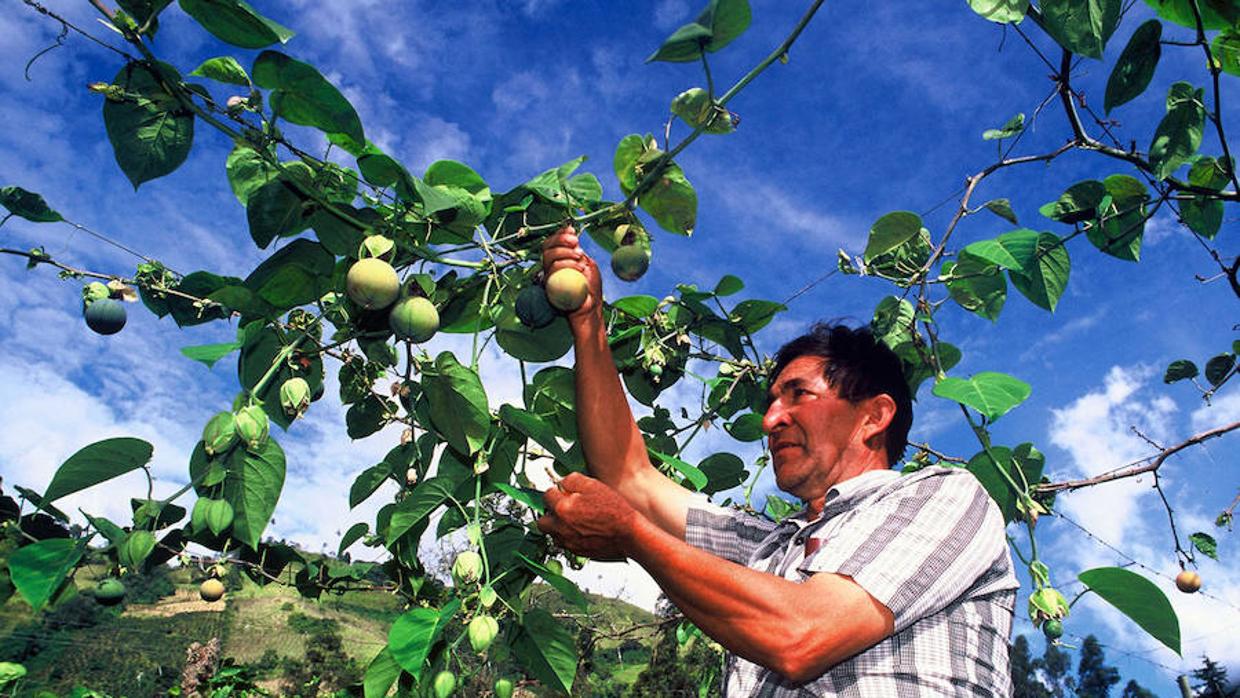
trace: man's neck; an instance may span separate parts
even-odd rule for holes
[[[810,520],[814,519],[821,515],[825,506],[827,494],[834,488],[847,481],[870,472],[889,469],[885,462],[870,462],[861,467],[849,469],[845,475],[832,483],[822,495],[806,502],[805,516]]]

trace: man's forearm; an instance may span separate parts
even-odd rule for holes
[[[576,366],[575,371],[575,389],[578,433],[586,463],[594,476],[613,487],[620,487],[643,467],[650,467],[644,443],[629,406],[609,346],[601,314],[592,313],[585,317],[574,319],[573,328]]]

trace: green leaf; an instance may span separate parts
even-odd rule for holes
[[[751,299],[743,301],[735,306],[729,314],[729,320],[740,325],[747,332],[751,334],[755,333],[770,323],[778,313],[785,311],[788,308],[779,302]]]
[[[490,415],[485,389],[476,372],[458,362],[454,355],[449,352],[442,352],[436,359],[433,367],[424,370],[423,388],[429,402],[431,419],[436,429],[440,432],[451,447],[464,454],[472,454],[482,446],[490,430]]]
[[[1234,25],[1240,18],[1240,7],[1230,0],[1198,0],[1197,3],[1202,16],[1203,24],[1205,30],[1225,29]],[[1196,30],[1196,19],[1189,0],[1146,0],[1146,4],[1154,8],[1159,16],[1181,26]]]
[[[401,667],[386,644],[381,651],[373,658],[367,667],[363,678],[364,698],[386,698],[392,685],[399,677],[401,673]]]
[[[738,486],[743,483],[748,475],[743,462],[740,457],[728,452],[721,452],[710,455],[698,464],[698,468],[707,478],[707,483],[699,489],[704,493],[711,494]]]
[[[132,570],[140,570],[146,560],[154,549],[156,544],[156,539],[150,531],[142,530],[135,530],[130,532],[123,543],[118,548],[118,560],[123,566]]]
[[[63,220],[61,214],[50,208],[41,195],[15,186],[0,187],[0,203],[12,214],[33,222],[57,222]]]
[[[921,352],[912,341],[894,347],[895,353],[901,358],[906,381],[909,387],[909,394],[915,398],[922,383],[927,379],[936,375],[939,369],[945,372],[957,365],[962,357],[961,351],[950,343],[939,341],[937,345],[937,370],[933,363],[935,359],[928,347],[923,347]]]
[[[1000,217],[1015,225],[1019,224],[1015,213],[1011,206],[1010,200],[1006,198],[999,198],[985,202],[983,207]]]
[[[1128,261],[1139,261],[1146,216],[1145,204],[1149,199],[1149,194],[1142,182],[1131,176],[1116,174],[1106,178],[1104,185],[1110,204],[1106,196],[1101,200],[1096,219],[1086,223],[1085,231],[1089,241],[1106,254]]]
[[[998,464],[987,455],[986,451],[982,451],[971,458],[966,468],[974,474],[998,506],[1004,517],[1005,522],[1009,523],[1019,518],[1018,497],[1001,473],[1000,468],[1006,469],[1012,480],[1019,484],[1025,482],[1034,485],[1041,480],[1045,459],[1044,455],[1030,444],[1026,443],[1017,447],[1014,451],[1002,446],[991,447],[990,451],[1000,463]]]
[[[420,679],[425,662],[431,648],[448,623],[460,607],[460,600],[453,599],[441,609],[427,608],[416,608],[402,614],[393,624],[389,631],[388,640],[388,650],[398,665],[416,679]]]
[[[260,188],[278,177],[280,172],[277,167],[269,162],[257,151],[247,145],[237,144],[226,159],[227,176],[234,195],[242,205],[246,205],[251,195]]]
[[[499,417],[503,422],[541,446],[557,460],[563,462],[573,469],[583,469],[584,465],[578,457],[571,457],[566,454],[556,438],[556,434],[552,426],[536,414],[507,404],[500,406]]]
[[[751,442],[760,440],[765,433],[762,426],[763,415],[750,412],[742,415],[729,423],[725,424],[725,430],[734,438],[743,442]]]
[[[1027,399],[1031,392],[1030,385],[1010,375],[994,372],[980,372],[968,379],[949,377],[938,380],[933,389],[933,394],[959,403],[975,409],[990,421],[994,421]]]
[[[673,162],[667,165],[662,171],[659,177],[638,199],[639,206],[652,216],[661,228],[670,232],[683,235],[691,235],[696,225],[697,205],[697,198],[695,190],[685,177],[680,167]]]
[[[365,138],[360,120],[353,107],[344,96],[313,67],[275,51],[267,50],[258,55],[253,67],[253,79],[258,86],[272,90],[269,98],[272,110],[279,116],[295,124],[317,128],[328,134],[338,133],[364,144]]]
[[[992,22],[1018,24],[1023,18],[1029,6],[1029,0],[969,0],[970,7],[979,15]]]
[[[355,479],[350,489],[349,500],[350,509],[354,508],[359,504],[369,498],[387,479],[392,469],[386,461],[368,468],[360,474]]]
[[[1240,30],[1232,26],[1219,33],[1214,39],[1211,45],[1213,54],[1224,72],[1236,76],[1240,76]]]
[[[1029,259],[1021,261],[1025,272],[1009,271],[1009,277],[1013,285],[1034,304],[1053,312],[1067,284],[1070,270],[1070,259],[1066,248],[1059,237],[1050,233],[1040,233],[1037,238],[1036,252]]]
[[[876,337],[890,348],[894,348],[905,342],[912,340],[912,327],[914,323],[915,311],[911,303],[904,299],[893,296],[886,296],[880,301],[875,310],[870,325],[872,331]]]
[[[1024,271],[1026,263],[1035,256],[1038,234],[1034,231],[1026,229],[1019,229],[1001,235],[991,240],[977,241],[965,247],[962,253],[975,257],[980,261],[988,262],[1008,270]]]
[[[702,54],[703,49],[708,52],[716,52],[723,48],[746,30],[751,23],[751,12],[748,0],[710,0],[709,4],[694,21],[679,27],[647,61],[688,62],[698,60]]]
[[[192,71],[190,75],[203,77],[223,83],[239,85],[248,87],[251,83],[248,75],[244,69],[234,58],[227,56],[208,59]]]
[[[36,612],[42,609],[53,596],[80,559],[85,549],[86,540],[78,541],[67,538],[55,538],[40,541],[17,549],[9,556],[8,567],[13,585]]]
[[[872,261],[875,257],[895,249],[918,236],[923,226],[921,218],[917,214],[907,211],[895,211],[880,217],[871,227],[864,256],[866,262]]]
[[[1184,223],[1195,233],[1207,239],[1212,239],[1219,233],[1224,213],[1224,206],[1221,200],[1203,195],[1198,195],[1191,199],[1180,202],[1180,216]]]
[[[229,342],[181,347],[180,352],[187,358],[202,363],[209,368],[213,367],[216,362],[240,348],[241,344],[237,342]]]
[[[1158,641],[1179,654],[1180,650],[1180,629],[1178,619],[1173,608],[1163,592],[1154,584],[1142,576],[1126,569],[1116,567],[1093,568],[1080,573],[1077,578],[1090,589],[1131,619]]]
[[[535,513],[539,515],[543,514],[545,510],[545,506],[541,499],[542,493],[535,490],[528,490],[520,489],[504,483],[495,483],[495,487],[502,492],[528,507]]]
[[[1217,551],[1217,544],[1214,538],[1208,534],[1203,532],[1195,532],[1190,535],[1189,539],[1194,548],[1211,559],[1218,560]]]
[[[369,529],[368,524],[364,522],[359,522],[351,526],[346,532],[342,538],[338,548],[338,556],[343,556],[344,552],[354,543],[367,533]]]
[[[327,281],[332,276],[335,266],[336,258],[319,243],[302,238],[293,241],[267,258],[247,276],[244,282],[244,286],[280,313],[286,310],[315,302],[330,288]]]
[[[694,489],[699,491],[708,484],[708,477],[696,467],[672,455],[664,454],[649,448],[648,452],[663,464],[668,466],[679,473]]]
[[[531,609],[525,613],[521,620],[520,630],[513,644],[513,651],[519,663],[537,680],[554,691],[571,694],[578,658],[573,634],[546,611],[539,609]]]
[[[618,299],[611,304],[613,308],[636,318],[642,319],[653,315],[659,304],[659,299],[648,295],[635,295]]]
[[[346,421],[347,433],[350,438],[355,440],[364,438],[381,430],[387,423],[387,414],[393,410],[388,402],[376,395],[370,394],[350,406],[346,413]]]
[[[239,447],[233,450],[225,463],[226,474],[222,486],[222,497],[232,505],[234,512],[232,531],[233,538],[257,550],[262,534],[274,511],[284,483],[286,468],[284,453],[274,438],[269,438],[256,454]],[[204,477],[209,466],[207,459],[194,457],[190,463],[190,475],[192,480],[199,481]],[[194,452],[196,456],[201,449],[201,442]]]
[[[543,578],[547,583],[558,591],[563,596],[564,600],[576,606],[586,612],[590,603],[575,583],[541,564],[531,559],[522,553],[517,552],[516,556],[523,564]]]
[[[626,135],[618,144],[613,158],[613,169],[623,192],[627,195],[635,189],[639,179],[636,172],[636,166],[641,155],[649,148],[655,149],[652,138],[647,147],[647,140],[637,134]]]
[[[117,437],[98,441],[82,448],[67,459],[58,469],[43,496],[44,501],[49,503],[68,495],[140,468],[150,461],[153,453],[153,445],[143,440],[130,437]]]
[[[385,537],[389,546],[410,530],[423,521],[449,498],[456,484],[453,480],[445,476],[436,476],[420,482],[408,496],[399,502],[393,510]]]
[[[1071,52],[1097,59],[1101,59],[1105,45],[1119,23],[1123,0],[1043,0],[1039,5],[1045,29],[1059,45]]]
[[[1186,359],[1183,359],[1174,361],[1168,365],[1163,378],[1164,383],[1168,384],[1176,382],[1181,380],[1195,378],[1198,374],[1198,369],[1194,362]]]
[[[545,327],[534,329],[529,328],[522,324],[511,305],[506,305],[501,313],[497,323],[496,341],[506,354],[523,361],[542,363],[556,360],[565,355],[572,347],[572,336],[566,318],[558,317]]]
[[[1025,113],[1018,113],[1009,119],[1004,125],[997,129],[989,129],[983,132],[982,137],[985,140],[999,140],[1009,138],[1019,134],[1024,130]]]
[[[1194,89],[1190,83],[1180,81],[1172,85],[1167,96],[1167,112],[1157,127],[1149,149],[1149,160],[1155,177],[1160,180],[1165,179],[1190,160],[1200,147],[1203,137],[1206,114],[1203,89]]]
[[[1151,19],[1142,24],[1133,34],[1116,63],[1106,85],[1104,105],[1105,111],[1108,115],[1111,110],[1134,99],[1145,91],[1152,78],[1160,58],[1162,25],[1157,19]]]
[[[194,129],[194,115],[182,105],[176,97],[166,91],[154,74],[157,70],[163,82],[180,83],[180,76],[173,67],[159,62],[154,68],[144,62],[131,62],[121,69],[113,79],[113,84],[124,90],[123,99],[106,98],[103,107],[104,125],[118,164],[136,190],[142,183],[171,173],[185,161],[192,146]]]
[[[242,0],[179,0],[180,7],[215,37],[223,41],[242,48],[262,48],[277,42],[286,43],[294,34],[290,30],[263,16]]]
[[[694,87],[681,93],[671,101],[670,110],[690,127],[694,129],[702,128],[702,133],[713,134],[725,134],[735,131],[735,123],[730,112],[726,108],[711,100],[710,96],[704,88]]]
[[[947,262],[943,264],[942,273],[950,278],[947,284],[950,295],[961,307],[991,321],[996,321],[1006,301],[1007,283],[1000,270],[1000,266],[968,253],[967,249],[958,256],[958,262]]]
[[[1043,205],[1039,210],[1042,215],[1062,223],[1072,224],[1096,217],[1098,207],[1107,193],[1105,184],[1096,180],[1086,180],[1075,184],[1070,187],[1054,202]]]
[[[735,294],[744,289],[744,284],[742,280],[734,275],[729,274],[722,277],[715,287],[714,292],[715,296],[723,297]]]
[[[1236,362],[1236,356],[1230,353],[1223,353],[1210,358],[1207,362],[1204,371],[1205,376],[1212,386],[1216,387],[1221,384],[1227,378]]]

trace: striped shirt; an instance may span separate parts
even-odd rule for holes
[[[1018,584],[1008,550],[1001,513],[972,473],[960,468],[929,467],[905,476],[894,470],[869,471],[837,485],[828,491],[822,515],[809,521],[803,512],[779,523],[692,497],[687,519],[686,542],[739,564],[799,582],[820,571],[848,576],[891,611],[894,617],[894,633],[869,649],[842,662],[808,683],[795,684],[770,669],[728,654],[723,695],[731,697],[844,696],[852,698],[934,696],[1007,696],[1011,694],[1008,644]]]

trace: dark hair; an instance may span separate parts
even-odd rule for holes
[[[895,465],[902,458],[913,419],[912,405],[901,361],[891,349],[875,338],[868,328],[853,328],[837,323],[816,323],[809,332],[786,343],[777,351],[771,380],[775,379],[788,363],[802,356],[816,356],[825,359],[824,378],[839,397],[853,404],[884,393],[895,402],[896,412],[885,433],[885,444],[889,465]]]

